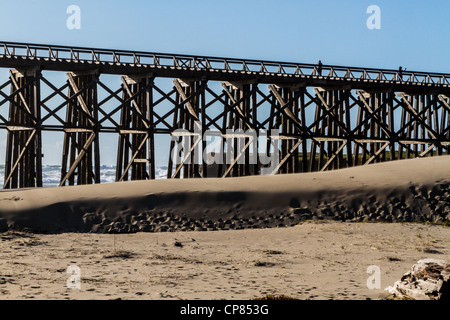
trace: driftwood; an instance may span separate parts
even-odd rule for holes
[[[450,300],[450,264],[443,260],[429,259],[424,259],[417,262],[407,273],[402,276],[401,280],[396,282],[393,286],[385,288],[396,298],[403,299],[428,300]]]

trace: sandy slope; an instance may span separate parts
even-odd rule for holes
[[[378,219],[392,221],[441,221],[450,219],[450,156],[397,161],[328,172],[269,176],[259,176],[235,178],[138,181],[97,185],[0,191],[0,228],[29,229],[40,232],[83,231],[114,232],[141,231],[147,224],[151,230],[164,222],[169,230],[224,229],[253,226],[291,225],[309,218],[344,220],[373,220]],[[228,226],[223,225],[228,220]]]

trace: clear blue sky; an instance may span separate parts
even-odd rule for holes
[[[0,0],[0,39],[4,40],[127,49],[264,59],[314,63],[320,58],[328,64],[394,68],[404,64],[409,69],[450,72],[450,63],[447,58],[450,46],[447,40],[450,29],[448,14],[450,10],[450,2],[445,0],[417,1],[393,0],[317,0],[313,1],[299,0],[231,0],[227,1],[205,0],[173,1],[131,0],[126,1],[108,0],[30,0],[10,1]],[[66,29],[67,7],[72,4],[78,5],[81,9],[81,30]],[[366,26],[367,15],[366,10],[373,3],[381,8],[381,30],[369,30]]]
[[[175,1],[107,0],[28,0],[12,1],[0,0],[0,40],[10,41],[97,47],[246,58],[313,63],[320,59],[326,64],[397,69],[401,65],[411,70],[443,72],[450,73],[450,43],[447,38],[450,33],[450,1],[444,0],[418,1],[388,0],[317,0],[313,1],[299,0],[231,0],[227,1],[203,0]],[[70,30],[66,27],[67,7],[72,4],[81,7],[81,30]],[[378,5],[381,10],[381,30],[370,30],[365,26],[369,14],[365,13],[369,5]],[[4,163],[4,136],[0,134],[0,163]],[[0,70],[2,83],[5,70]]]

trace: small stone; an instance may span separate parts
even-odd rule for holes
[[[179,247],[183,247],[183,244],[181,242],[177,241],[175,241],[174,246]]]

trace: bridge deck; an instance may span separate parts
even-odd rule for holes
[[[384,91],[388,90],[419,93],[438,91],[442,93],[450,93],[450,74],[413,71],[403,71],[400,78],[398,70],[324,65],[320,76],[317,65],[302,63],[257,60],[148,52],[61,46],[7,42],[0,42],[0,67],[7,68],[30,68],[34,67],[45,70],[81,72],[96,70],[100,73],[109,74],[131,75],[136,74],[151,74],[156,77],[181,78],[189,78],[222,81],[245,81],[270,84],[344,88],[351,89],[361,89],[373,91]]]

